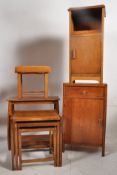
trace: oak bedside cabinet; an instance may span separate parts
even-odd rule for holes
[[[73,82],[75,80],[98,80],[99,82],[103,82],[103,38],[104,24],[105,10],[105,6],[103,5],[100,5],[96,6],[92,6],[77,8],[70,8],[69,11],[69,38],[70,42],[69,53],[69,67],[70,71],[69,76],[70,82]]]
[[[64,130],[64,144],[69,144],[71,145],[76,144],[85,146],[102,147],[102,156],[104,156],[105,152],[105,139],[106,119],[106,111],[107,91],[107,85],[105,84],[82,84],[64,83],[63,88],[63,110]]]

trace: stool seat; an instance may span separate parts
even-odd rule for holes
[[[11,119],[12,121],[19,122],[23,122],[27,121],[25,122],[40,121],[38,122],[45,121],[49,121],[47,120],[52,121],[59,121],[60,119],[60,117],[56,111],[52,110],[40,110],[36,111],[15,111],[12,118]]]
[[[19,97],[21,98],[17,97],[12,97],[7,100],[10,100],[10,102],[17,102],[15,103],[20,102],[55,102],[61,99],[57,96],[52,96],[44,97],[38,96],[40,97],[36,96],[33,96],[29,97]]]
[[[33,73],[41,74],[42,72],[42,74],[45,73],[50,73],[51,72],[51,68],[48,66],[19,66],[15,68],[15,72],[18,73],[28,74]]]

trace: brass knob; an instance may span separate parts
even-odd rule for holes
[[[83,95],[86,95],[87,93],[86,89],[85,91],[84,89],[82,92]]]

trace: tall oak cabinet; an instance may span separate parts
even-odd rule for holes
[[[107,85],[103,83],[103,41],[104,29],[105,5],[99,5],[97,6],[93,6],[77,8],[70,8],[69,11],[69,72],[69,83],[64,83],[63,88],[63,106],[64,128],[64,144],[77,144],[87,146],[91,146],[102,147],[102,157],[105,153],[105,139],[106,123],[107,89]],[[91,84],[85,84],[75,83],[75,80],[79,81],[80,80],[95,80],[99,83]]]

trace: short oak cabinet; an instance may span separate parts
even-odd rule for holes
[[[69,76],[70,78],[70,82],[72,82],[75,80],[96,80],[100,82],[103,82],[103,43],[104,27],[105,7],[104,5],[99,5],[97,6],[92,6],[77,8],[70,8],[69,11],[69,61],[70,59],[69,63],[70,72]]]
[[[105,152],[105,139],[106,119],[106,113],[107,85],[105,84],[82,84],[64,83],[63,92],[63,102],[64,132],[63,136],[64,134],[63,141],[64,139],[64,144],[77,144],[87,146],[102,147],[102,156],[104,156]]]

